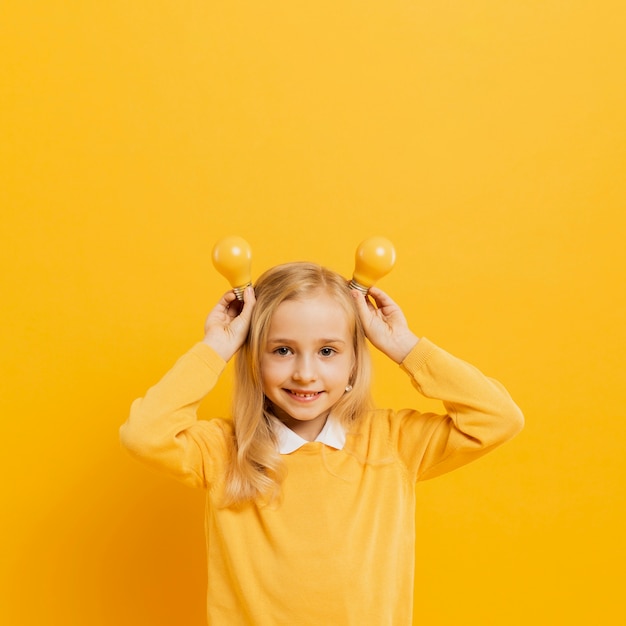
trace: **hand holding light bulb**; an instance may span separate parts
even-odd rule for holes
[[[364,240],[357,248],[355,256],[355,268],[352,279],[350,283],[350,287],[366,294],[373,285],[381,278],[390,272],[395,263],[396,257],[395,249],[391,241],[383,237],[376,236]]]
[[[392,242],[382,237],[372,237],[362,242],[357,248],[355,269],[350,287],[363,295],[355,298],[356,306],[362,321],[366,336],[374,346],[398,364],[402,362],[420,340],[411,330],[401,309],[389,295],[373,285],[378,280],[390,272],[395,263],[396,255]]]
[[[243,301],[243,293],[248,286],[251,285],[251,258],[252,258],[250,245],[243,238],[236,236],[229,236],[218,241],[213,248],[212,257],[213,263],[218,272],[222,274],[229,282],[238,300]]]

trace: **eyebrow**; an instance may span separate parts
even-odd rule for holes
[[[270,344],[286,344],[297,343],[297,339],[291,338],[292,339],[284,338],[268,338],[267,343]],[[323,344],[345,344],[346,342],[341,339],[335,338],[323,338],[315,341],[318,343]]]

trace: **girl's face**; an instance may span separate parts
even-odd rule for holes
[[[348,316],[344,308],[328,294],[322,293],[303,299],[284,301],[277,308],[271,319],[267,342],[261,356],[261,377],[265,395],[272,402],[274,415],[295,432],[307,440],[314,440],[322,429],[332,408],[343,395],[350,380],[355,360],[352,331]]]

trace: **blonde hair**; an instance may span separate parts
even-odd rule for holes
[[[344,395],[333,407],[332,414],[347,428],[371,407],[370,384],[370,361],[363,328],[346,280],[337,273],[313,263],[298,262],[279,265],[265,272],[255,284],[256,305],[253,312],[248,336],[235,358],[235,380],[232,412],[234,428],[233,452],[226,477],[225,494],[225,505],[229,506],[260,497],[274,500],[278,495],[284,475],[283,464],[277,449],[277,436],[274,430],[275,419],[263,391],[260,362],[266,343],[271,320],[278,306],[287,300],[298,300],[324,293],[330,295],[345,310],[353,336],[354,364],[351,379],[352,390]]]

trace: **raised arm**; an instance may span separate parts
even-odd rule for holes
[[[224,432],[225,424],[217,419],[210,422],[197,420],[197,410],[201,402],[214,386],[226,363],[235,353],[244,341],[248,331],[251,312],[255,302],[252,289],[244,296],[244,306],[236,302],[233,292],[225,294],[207,317],[204,340],[196,345],[179,359],[170,371],[142,397],[133,402],[128,419],[120,428],[121,443],[134,456],[147,464],[167,472],[192,485],[201,486],[210,480],[213,457],[216,451],[223,450],[229,436]]]
[[[393,422],[391,435],[399,454],[415,478],[426,479],[442,474],[478,458],[516,435],[523,426],[523,415],[506,390],[499,382],[484,375],[472,365],[448,353],[424,338],[419,339],[411,330],[399,306],[385,292],[373,287],[369,293],[373,302],[357,292],[354,296],[361,320],[368,338],[373,345],[402,367],[411,377],[413,385],[426,397],[441,400],[445,409],[444,414],[426,414],[410,410],[401,411]]]
[[[399,452],[415,478],[423,480],[435,477],[475,460],[514,437],[522,429],[524,422],[523,414],[502,384],[496,380],[485,375],[472,365],[450,354],[423,337],[401,364],[402,369],[411,377],[413,385],[425,397],[441,400],[445,409],[445,414],[425,414],[409,410],[401,411],[398,417],[395,435]]]

